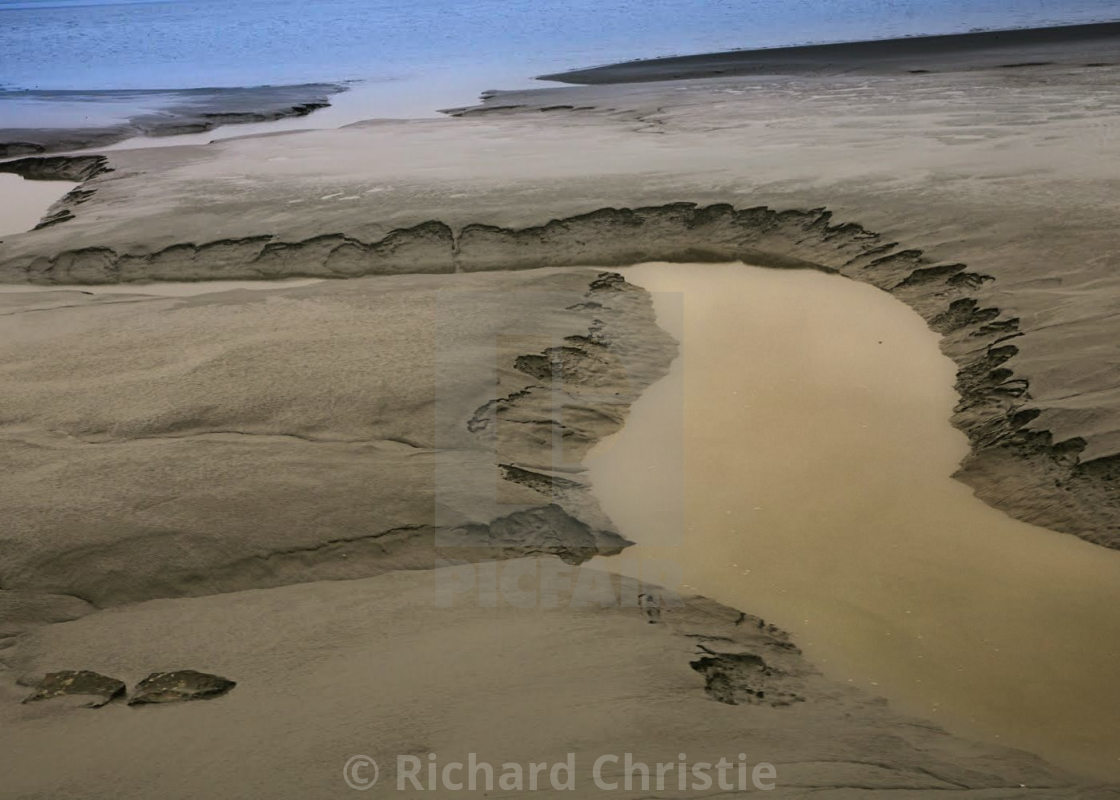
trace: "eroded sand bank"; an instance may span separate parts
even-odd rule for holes
[[[1033,750],[1056,762],[1106,775],[1120,774],[1120,693],[1114,680],[1120,638],[1120,555],[1010,518],[980,501],[951,476],[968,449],[967,440],[947,423],[957,398],[952,389],[953,364],[938,351],[937,337],[915,313],[888,295],[837,276],[729,265],[648,265],[622,270],[628,279],[652,292],[661,324],[681,339],[683,352],[669,374],[638,400],[624,429],[596,447],[586,462],[604,509],[636,547],[600,563],[607,569],[631,570],[645,558],[679,569],[678,580],[732,607],[749,608],[787,629],[829,676],[884,693],[901,707],[961,731]],[[673,451],[683,438],[683,458]]]
[[[108,169],[84,184],[94,194],[69,210],[74,217],[44,230],[8,238],[0,249],[0,271],[6,280],[57,283],[450,272],[672,259],[820,265],[888,289],[914,307],[944,335],[942,347],[958,364],[957,384],[964,399],[954,419],[974,448],[960,475],[988,501],[1026,520],[1108,545],[1120,542],[1120,507],[1114,487],[1120,444],[1117,373],[1114,247],[1116,136],[1120,122],[1113,67],[1052,65],[926,75],[729,78],[499,94],[459,119],[374,122],[342,129],[227,141],[210,146],[113,152]]]

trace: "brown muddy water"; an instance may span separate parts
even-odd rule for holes
[[[622,431],[595,447],[586,463],[604,509],[636,546],[597,565],[617,571],[670,573],[684,588],[757,615],[792,632],[810,659],[831,677],[856,684],[956,733],[1026,749],[1064,767],[1108,778],[1120,776],[1120,553],[1020,522],[986,505],[950,476],[968,449],[964,435],[950,426],[955,366],[938,349],[938,336],[906,305],[873,287],[824,273],[725,265],[646,264],[623,270],[628,280],[652,291],[660,323],[683,343],[671,373],[640,397]]]

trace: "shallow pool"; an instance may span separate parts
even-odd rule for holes
[[[908,306],[873,287],[824,273],[725,265],[650,264],[624,270],[627,279],[653,292],[660,322],[683,343],[670,375],[652,387],[635,405],[623,430],[594,449],[587,463],[604,508],[636,547],[600,565],[629,572],[644,558],[665,565],[687,589],[760,616],[791,631],[812,661],[834,678],[855,683],[953,731],[1034,751],[1057,764],[1114,778],[1120,775],[1120,553],[1011,519],[975,498],[969,488],[949,477],[968,449],[964,435],[950,426],[955,365],[938,350],[938,338]]]

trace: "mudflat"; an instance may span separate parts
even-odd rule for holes
[[[90,797],[196,796],[202,785],[238,786],[247,774],[268,795],[349,794],[340,770],[348,757],[479,749],[513,760],[523,754],[612,753],[619,744],[649,760],[740,751],[778,766],[777,796],[957,793],[962,796],[1115,797],[1112,771],[1095,764],[1091,778],[918,718],[820,672],[794,638],[758,615],[687,593],[679,604],[651,582],[606,577],[585,562],[626,550],[625,534],[601,509],[582,463],[592,446],[623,426],[631,405],[669,370],[678,345],[658,324],[649,295],[611,270],[643,261],[746,263],[838,273],[892,293],[938,333],[959,401],[944,412],[968,439],[958,475],[983,500],[1021,521],[1081,537],[1107,557],[1120,540],[1117,264],[1113,230],[1120,103],[1109,58],[1074,65],[1072,51],[1059,64],[927,73],[740,76],[497,93],[442,120],[374,121],[332,130],[226,140],[212,144],[5,162],[4,170],[39,178],[76,176],[83,184],[49,212],[56,223],[0,243],[0,277],[45,291],[3,294],[3,504],[13,522],[2,533],[4,752],[19,754],[9,779],[20,793]],[[43,673],[87,669],[134,685],[150,672],[197,668],[238,682],[228,695],[199,704],[90,710],[18,702]],[[51,285],[329,277],[316,284],[170,298],[49,291]],[[560,570],[560,585],[533,594],[521,580]],[[44,761],[62,739],[68,759]]]

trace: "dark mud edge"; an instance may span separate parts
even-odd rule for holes
[[[1120,455],[1082,461],[1083,439],[1056,441],[1048,431],[1027,429],[1041,411],[1032,405],[1029,378],[1012,370],[1021,321],[981,301],[978,290],[994,278],[969,271],[964,264],[939,263],[853,223],[835,224],[826,209],[776,211],[765,207],[738,209],[728,204],[702,206],[685,202],[641,208],[604,208],[521,230],[474,223],[457,230],[437,220],[391,231],[378,241],[362,241],[342,233],[329,233],[290,243],[269,235],[174,245],[152,253],[124,253],[96,246],[0,263],[0,279],[40,283],[111,283],[144,280],[253,279],[303,276],[340,277],[376,274],[443,273],[586,265],[617,266],[649,261],[720,262],[740,260],[765,267],[817,269],[867,282],[904,300],[941,334],[941,349],[958,364],[956,387],[961,397],[951,421],[968,436],[972,448],[956,476],[974,489],[979,497],[1021,520],[1077,535],[1100,545],[1120,549],[1120,500],[1113,488],[1120,475]]]
[[[96,127],[48,128],[0,128],[0,159],[107,146],[135,136],[157,137],[208,132],[222,125],[264,122],[307,115],[331,105],[330,97],[347,89],[343,84],[317,83],[296,85],[164,90],[79,91],[59,90],[0,90],[0,103],[7,97],[32,98],[45,102],[79,97],[86,102],[94,102],[101,98],[118,102],[131,100],[141,107],[148,107],[155,97],[161,106],[158,110],[138,113],[123,122]]]
[[[1120,32],[1120,21],[1002,30],[980,30],[958,33],[740,50],[637,60],[538,76],[538,80],[589,85],[645,82],[739,75],[778,74],[818,74],[822,72],[892,72],[917,74],[966,68],[989,67],[1008,69],[1047,66],[1055,62],[1035,59],[1053,57],[1054,48],[1063,46],[1067,53],[1075,54],[1088,48],[1104,45],[1109,53]],[[1007,58],[1022,59],[1025,54],[1032,59],[1006,63]],[[913,68],[919,64],[939,69]]]

